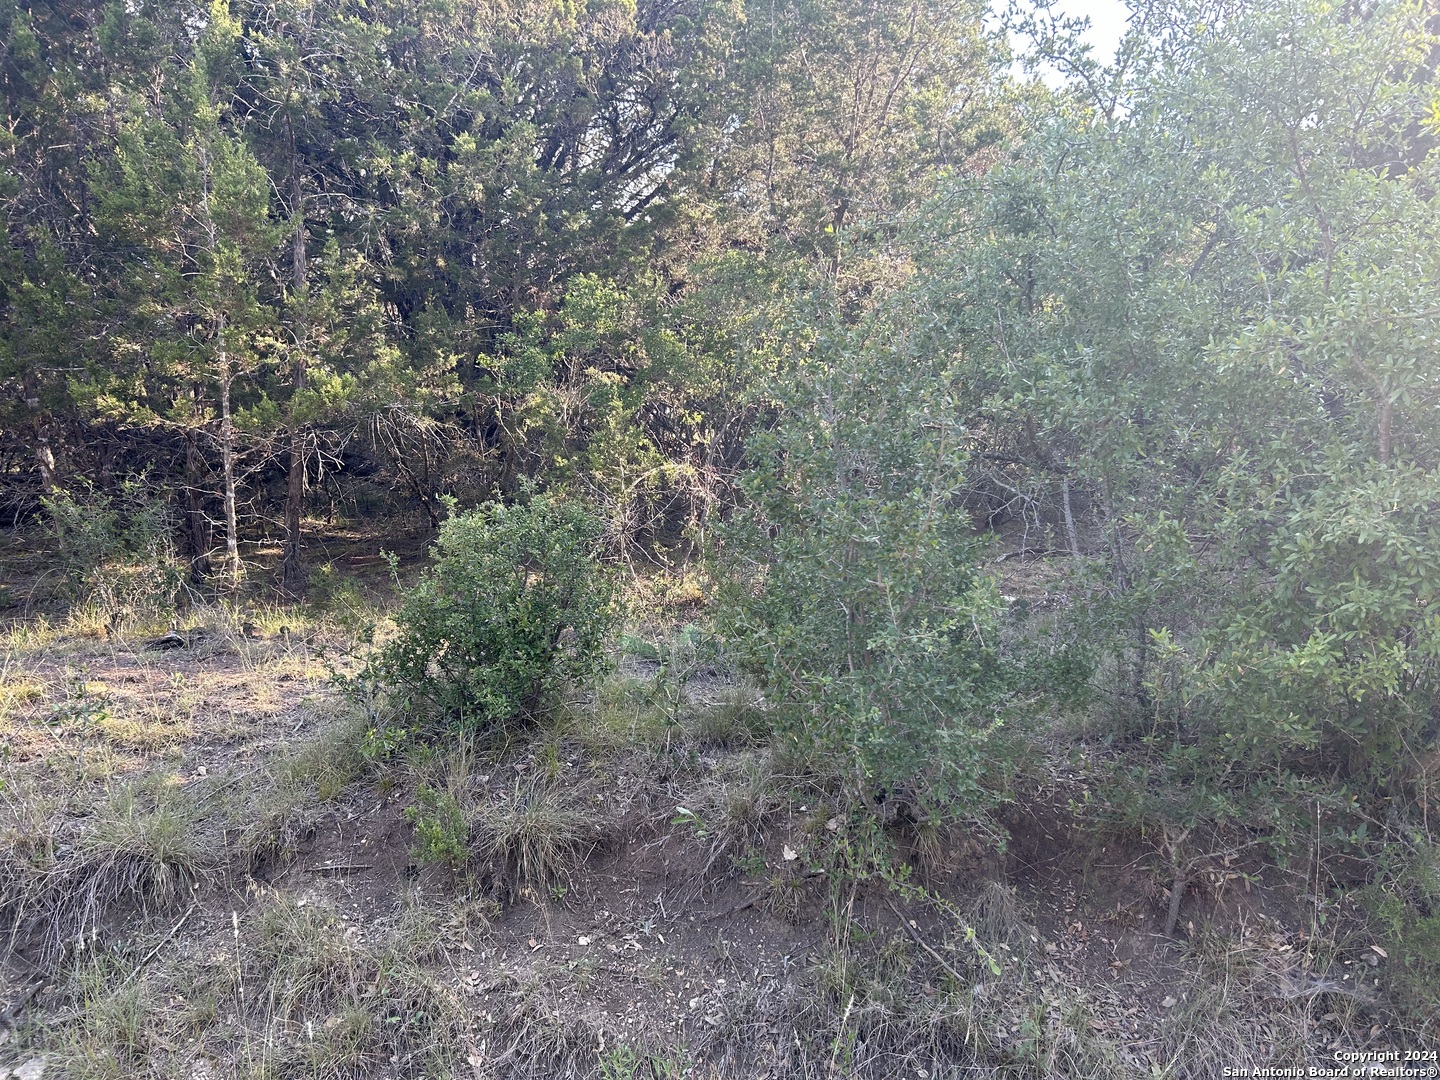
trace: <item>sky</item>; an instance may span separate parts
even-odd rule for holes
[[[1124,31],[1130,10],[1122,0],[1061,0],[1056,6],[1071,17],[1089,17],[1092,26],[1084,38],[1094,49],[1095,59],[1108,64],[1113,58],[1116,47]]]
[[[1092,46],[1094,59],[1103,64],[1109,64],[1113,59],[1116,48],[1125,29],[1130,10],[1123,0],[1056,0],[1055,6],[1061,13],[1072,18],[1089,18],[1090,26],[1083,39]],[[1061,81],[1057,72],[1042,72],[1042,79]],[[1012,40],[1012,46],[1022,52],[1026,43],[1020,40]]]

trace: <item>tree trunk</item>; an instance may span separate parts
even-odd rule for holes
[[[202,485],[204,480],[205,464],[201,454],[197,432],[192,428],[186,432],[185,490],[186,508],[186,532],[190,555],[190,575],[193,583],[200,584],[212,571],[209,553],[211,545],[211,533],[210,520],[204,510]]]
[[[221,446],[226,550],[225,571],[230,580],[238,582],[243,571],[238,551],[238,531],[236,505],[234,430],[231,412],[231,374],[228,353],[224,344],[225,317],[221,314],[217,319],[217,360],[220,378],[220,442]]]
[[[232,583],[238,583],[242,573],[242,566],[238,552],[238,532],[235,484],[235,439],[231,403],[233,373],[225,337],[227,317],[223,309],[213,312],[216,369],[220,402],[220,426],[219,439],[221,451],[226,554],[225,573]],[[213,256],[218,252],[218,234],[209,201],[213,181],[207,149],[202,145],[198,150],[198,162],[201,172],[201,223],[205,231],[206,249]]]
[[[293,128],[290,134],[291,152],[292,280],[296,312],[295,327],[296,341],[292,356],[292,394],[291,417],[288,431],[289,453],[285,515],[285,541],[282,568],[282,586],[292,592],[298,592],[303,586],[306,578],[302,555],[301,523],[305,490],[304,430],[295,415],[296,399],[305,388],[306,376],[306,253],[304,205]]]
[[[39,392],[38,380],[33,370],[27,368],[22,379],[26,406],[33,415],[33,450],[43,492],[47,494],[55,490],[57,476],[56,463],[46,428]]]
[[[1076,528],[1072,512],[1070,496],[1070,487],[1067,477],[1062,482],[1062,498],[1064,519],[1071,555],[1078,559],[1081,555]]]

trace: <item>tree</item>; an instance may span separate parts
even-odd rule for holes
[[[1270,820],[1282,837],[1292,815],[1319,798],[1342,813],[1395,813],[1434,735],[1427,715],[1436,689],[1428,510],[1436,502],[1427,471],[1437,456],[1433,368],[1436,203],[1415,145],[1432,98],[1424,11],[1402,2],[1359,13],[1323,3],[1219,10],[1183,3],[1152,7],[1108,71],[1077,61],[1084,88],[1058,104],[1003,167],[949,189],[922,225],[919,285],[930,351],[957,356],[969,450],[988,470],[970,498],[1024,509],[1028,536],[1074,552],[1075,632],[1112,657],[1111,701],[1153,810],[1164,818]]]
[[[926,197],[938,169],[973,169],[978,155],[998,141],[1003,126],[988,95],[1000,53],[983,35],[981,7],[952,0],[921,0],[895,5],[863,0],[787,0],[734,20],[725,62],[735,90],[726,107],[732,111],[712,153],[711,182],[723,206],[721,221],[747,243],[816,259],[831,278],[840,274],[848,246],[859,259],[848,287],[862,290],[880,269],[876,261],[905,218]]]
[[[195,441],[200,432],[213,441],[219,454],[226,574],[236,580],[242,571],[239,552],[237,390],[257,372],[270,350],[274,332],[256,285],[280,235],[269,219],[266,176],[233,125],[230,103],[238,61],[239,24],[217,2],[190,58],[173,58],[166,94],[158,99],[129,95],[114,158],[93,173],[97,227],[112,248],[125,251],[131,275],[115,282],[114,308],[126,313],[111,334],[111,350],[91,366],[88,380],[77,380],[77,392],[95,413],[126,424],[155,425],[182,433],[190,449],[187,460],[199,457]]]

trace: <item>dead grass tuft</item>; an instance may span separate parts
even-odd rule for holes
[[[329,1080],[369,1075],[378,1067],[398,1068],[401,1075],[450,1075],[440,1069],[453,1067],[465,1021],[461,1002],[443,982],[422,965],[436,957],[439,924],[434,916],[410,906],[397,928],[387,932],[368,930],[319,905],[279,898],[262,913],[255,934],[253,970],[245,977],[255,989],[249,995],[249,1015],[265,1060],[273,1063],[281,1075],[301,1075]]]
[[[988,945],[1015,945],[1031,933],[1031,929],[1025,921],[1015,889],[1002,881],[988,880],[982,884],[968,910],[979,939]]]
[[[517,781],[512,791],[479,805],[473,810],[472,847],[477,857],[497,871],[511,892],[523,885],[546,892],[570,885],[572,874],[597,839],[593,811],[585,811],[557,786],[538,780]]]
[[[62,828],[58,814],[49,819],[28,847],[12,840],[3,863],[6,876],[6,916],[13,942],[29,938],[47,967],[58,961],[68,949],[96,939],[115,913],[133,906],[142,916],[175,906],[220,859],[219,844],[201,841],[194,806],[181,794],[152,779],[126,783],[92,809],[83,826]],[[39,815],[35,804],[23,804],[20,814]]]
[[[189,722],[181,721],[177,723],[112,716],[105,716],[94,721],[95,728],[109,743],[125,749],[152,752],[182,744],[194,734]]]

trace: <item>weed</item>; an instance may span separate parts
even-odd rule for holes
[[[416,792],[416,802],[404,811],[405,818],[414,828],[415,842],[411,849],[412,855],[422,864],[442,866],[454,873],[459,871],[467,861],[468,828],[463,809],[453,795],[423,784]]]
[[[676,806],[675,814],[670,821],[671,825],[689,829],[697,841],[704,841],[710,838],[711,831],[702,818],[692,810],[683,806]]]
[[[629,1044],[619,1044],[601,1054],[598,1063],[602,1080],[635,1080],[644,1058]]]

